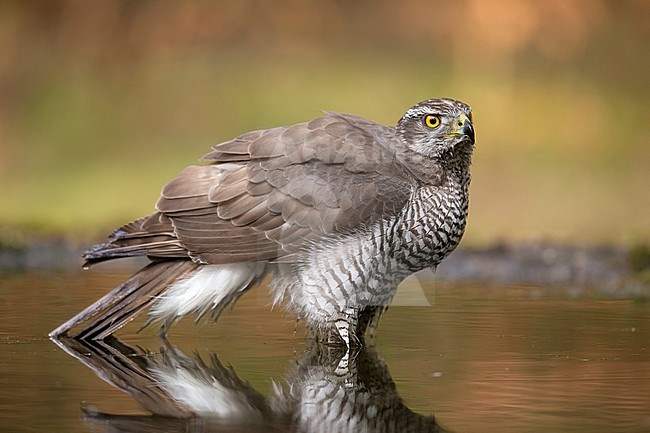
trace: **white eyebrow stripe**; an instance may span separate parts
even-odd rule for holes
[[[406,114],[406,117],[418,117],[422,115],[429,114],[441,114],[432,107],[424,106],[426,107],[417,107],[419,108],[409,110]]]

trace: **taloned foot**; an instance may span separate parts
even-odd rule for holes
[[[358,314],[356,310],[351,308],[348,308],[341,317],[337,318],[334,324],[337,332],[344,345],[349,348],[352,347],[359,347],[363,345],[362,338],[357,335],[358,323]]]
[[[360,327],[357,310],[349,307],[345,312],[341,314],[333,320],[324,323],[311,325],[311,329],[313,341],[328,346],[335,346],[347,348],[359,348],[365,346],[364,337],[364,329]]]

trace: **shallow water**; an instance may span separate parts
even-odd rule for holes
[[[421,278],[415,294],[407,291],[398,303],[422,306],[393,306],[382,319],[374,348],[356,354],[314,353],[301,326],[281,311],[270,311],[264,289],[249,293],[214,326],[194,326],[189,319],[172,328],[167,344],[156,337],[153,328],[137,333],[140,320],[117,332],[121,341],[108,348],[80,348],[80,361],[49,341],[47,333],[119,283],[127,274],[106,272],[109,266],[78,273],[27,273],[4,276],[0,283],[0,432],[169,431],[299,431],[296,422],[285,416],[301,404],[303,425],[317,425],[316,431],[332,431],[367,421],[368,417],[383,417],[384,426],[394,422],[433,422],[427,417],[433,413],[438,428],[455,432],[650,432],[650,304],[638,301],[589,298],[588,291],[529,287],[452,286]],[[189,388],[189,396],[213,393],[198,400],[208,403],[231,396],[228,404],[201,410],[223,411],[221,419],[182,421],[178,419],[140,416],[150,414],[133,397],[102,380],[95,372],[124,385],[127,375],[131,389],[157,390],[165,371],[181,373],[210,389]],[[344,401],[372,401],[372,406],[342,408],[339,402],[335,412],[332,404],[309,400],[310,412],[306,411],[305,399],[324,387],[344,396]],[[135,372],[121,370],[132,360]],[[163,400],[180,388],[176,389],[157,396]],[[282,399],[277,388],[285,388]],[[578,298],[567,293],[583,293]],[[326,418],[334,412],[336,420]]]

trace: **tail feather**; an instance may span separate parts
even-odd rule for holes
[[[140,256],[147,256],[161,258],[179,258],[188,257],[187,252],[181,248],[177,239],[171,238],[161,240],[155,239],[148,239],[147,242],[135,242],[114,241],[110,243],[99,244],[94,246],[83,254],[82,258],[85,259],[84,268],[88,268],[90,265],[104,261],[113,259]]]
[[[167,261],[154,262],[145,267],[107,294],[53,331],[50,336],[54,338],[66,334],[79,325],[86,324],[75,338],[91,340],[102,340],[132,320],[141,312],[152,304],[169,286],[191,274],[197,269],[198,265],[189,260],[173,260]]]
[[[153,258],[163,258],[167,259],[180,258],[188,258],[188,253],[176,236],[170,219],[164,215],[158,212],[146,217],[136,220],[121,227],[110,234],[111,242],[96,245],[83,254],[86,268],[96,263],[117,258],[139,256],[147,256]]]

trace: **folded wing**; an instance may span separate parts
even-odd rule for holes
[[[216,146],[203,158],[209,165],[189,166],[164,187],[155,214],[127,225],[113,233],[114,241],[97,249],[86,257],[90,262],[119,256],[147,254],[151,257],[168,257],[189,256],[198,262],[215,264],[277,259],[298,251],[308,242],[313,242],[335,233],[344,234],[381,219],[398,215],[417,183],[397,158],[394,148],[399,145],[392,129],[356,116],[327,113],[324,117],[292,126],[251,132]]]

